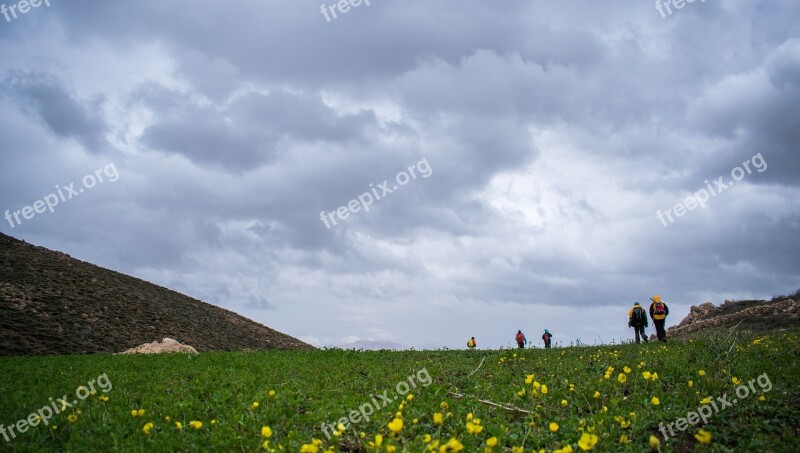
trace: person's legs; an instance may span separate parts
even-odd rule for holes
[[[645,329],[645,326],[640,326],[641,331],[641,335],[644,341],[645,342],[649,342]]]
[[[654,323],[656,327],[658,339],[663,342],[666,342],[666,333],[664,328],[665,322],[665,320],[654,320]]]
[[[636,344],[640,344],[640,326],[634,326],[635,336],[635,340]]]

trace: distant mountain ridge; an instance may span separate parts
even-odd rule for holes
[[[800,327],[800,289],[795,294],[787,296],[779,296],[767,301],[762,300],[726,301],[719,306],[707,302],[698,306],[692,306],[689,314],[679,324],[668,329],[668,336],[680,337],[702,331],[736,327],[740,330],[758,333],[784,329]]]
[[[61,354],[108,352],[114,353],[167,337],[195,347],[199,352],[214,351],[314,348],[308,344],[229,311],[148,282],[75,259],[63,253],[32,245],[0,233],[0,355]]]

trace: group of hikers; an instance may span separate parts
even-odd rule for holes
[[[666,318],[669,314],[669,308],[661,299],[659,295],[654,295],[651,299],[651,303],[649,307],[649,317],[651,318],[656,329],[657,337],[659,341],[666,342],[666,335],[665,324]],[[635,332],[635,340],[636,344],[640,344],[643,339],[645,343],[649,341],[647,336],[645,330],[649,325],[647,313],[637,300],[629,311],[628,316],[628,328],[633,327]],[[519,329],[515,337],[519,349],[523,349],[528,342],[523,332]],[[544,333],[542,337],[545,349],[550,349],[552,335],[548,329],[544,329]],[[474,336],[467,341],[467,347],[472,350],[478,346]]]

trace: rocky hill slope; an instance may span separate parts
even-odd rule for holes
[[[305,343],[229,311],[145,281],[74,259],[66,254],[31,245],[0,233],[0,355],[55,354],[118,352],[167,337],[195,347],[199,351],[313,348]]]
[[[794,295],[776,297],[768,301],[760,300],[726,301],[718,307],[710,302],[691,307],[689,315],[679,324],[668,329],[668,336],[673,337],[683,336],[701,331],[727,328],[731,328],[738,325],[739,330],[755,332],[765,332],[789,328],[800,328],[800,289]]]

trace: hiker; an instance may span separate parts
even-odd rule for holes
[[[469,349],[474,349],[477,345],[474,336],[468,340],[467,345]]]
[[[551,341],[552,335],[547,328],[546,330],[545,328],[542,338],[544,342],[546,350],[551,348]]]
[[[629,311],[629,317],[628,328],[633,327],[635,330],[635,338],[636,344],[640,344],[640,337],[646,342],[648,342],[648,338],[645,332],[645,328],[649,326],[645,310],[641,307],[639,302],[637,301]]]
[[[516,335],[516,340],[519,349],[523,349],[524,347],[527,342],[525,335],[520,331],[519,329]]]
[[[669,313],[669,310],[666,304],[662,302],[659,295],[654,295],[651,299],[652,302],[649,308],[649,312],[657,331],[657,337],[659,341],[666,342],[665,320]]]

